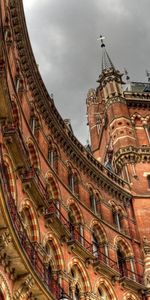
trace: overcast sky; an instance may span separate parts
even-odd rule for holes
[[[126,68],[128,70],[131,80],[138,81],[147,81],[145,71],[147,68],[150,72],[150,0],[40,0],[23,0],[25,11],[28,29],[32,46],[39,69],[49,93],[53,93],[55,104],[62,117],[71,119],[72,126],[75,134],[80,141],[85,144],[88,137],[88,132],[86,124],[86,96],[89,88],[95,88],[97,85],[96,81],[101,71],[101,49],[100,44],[97,39],[101,33],[106,36],[105,40],[106,48],[116,68],[122,71]]]

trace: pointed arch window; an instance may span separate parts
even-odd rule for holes
[[[126,269],[126,260],[125,256],[122,251],[121,252],[119,248],[117,251],[117,255],[118,263],[119,271],[122,277],[127,275],[126,272],[127,274]]]
[[[68,185],[73,194],[75,194],[78,198],[79,196],[79,191],[78,178],[77,174],[72,172],[71,168],[69,168],[68,175]]]
[[[70,289],[70,295],[72,300],[80,300],[80,290],[78,285],[77,278],[76,272],[72,269],[70,270],[72,271],[70,271],[72,279],[76,281],[77,283],[75,285],[71,286],[70,285],[69,291]]]
[[[98,288],[98,294],[97,292],[98,296],[98,300],[109,300],[110,298],[108,295],[107,291],[105,291],[107,290],[101,287]]]
[[[75,219],[73,215],[73,212],[70,210],[68,214],[69,223],[71,236],[72,241],[74,239],[74,235],[75,223]]]
[[[71,169],[72,168],[69,168],[68,177],[68,183],[69,187],[74,194],[74,175]]]
[[[116,228],[120,231],[121,231],[122,227],[122,216],[121,212],[117,211],[114,209],[112,213],[113,217],[113,222]]]
[[[56,148],[53,148],[51,144],[48,149],[48,160],[52,168],[56,171],[57,171],[58,167],[58,154]]]
[[[90,207],[92,211],[96,214],[98,210],[97,209],[97,199],[94,194],[93,190],[90,188],[89,194],[90,200]]]
[[[99,243],[97,237],[95,233],[92,234],[92,239],[93,251],[93,255],[96,257],[100,256],[99,255]]]

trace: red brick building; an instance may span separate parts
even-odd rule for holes
[[[128,86],[124,87],[121,73],[114,67],[102,41],[102,71],[99,77],[97,90],[90,89],[87,96],[87,106],[88,120],[91,139],[91,146],[86,148],[77,140],[67,123],[60,116],[53,101],[49,95],[40,76],[32,51],[27,31],[23,9],[22,0],[0,0],[1,23],[0,32],[0,189],[0,299],[13,300],[78,299],[94,300],[98,299],[111,300],[150,300],[149,292],[150,286],[150,230],[149,226],[150,208],[150,83],[129,82]]]

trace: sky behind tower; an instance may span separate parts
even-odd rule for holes
[[[32,46],[39,69],[49,93],[53,93],[55,104],[62,117],[70,119],[75,134],[80,141],[85,144],[88,137],[88,129],[86,125],[86,96],[89,89],[98,87],[96,81],[101,71],[101,50],[100,43],[97,39],[101,33],[106,36],[105,40],[106,48],[114,65],[122,72],[126,68],[132,81],[147,81],[145,70],[150,70],[150,20],[149,16],[150,6],[150,0],[41,0],[23,0],[25,10],[27,25]]]

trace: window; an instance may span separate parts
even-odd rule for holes
[[[94,213],[97,213],[97,203],[96,198],[94,194],[92,189],[90,189],[89,195],[90,193],[89,197],[90,195],[90,207]]]
[[[35,134],[36,124],[36,120],[35,116],[32,116],[30,119],[30,127],[33,134]]]
[[[70,231],[71,235],[71,239],[74,239],[74,233],[75,225],[75,221],[72,211],[69,211],[68,215],[69,223]]]
[[[69,168],[68,177],[68,183],[69,187],[73,194],[75,194],[78,198],[79,196],[79,189],[78,182],[78,178],[77,174],[72,172],[71,168]]]
[[[51,146],[48,150],[48,160],[51,166],[54,170],[57,170],[58,164],[57,166],[58,160],[57,150],[52,148]]]
[[[103,300],[109,300],[110,299],[105,289],[100,287],[98,289],[98,299]]]
[[[150,175],[147,175],[148,188],[150,189]]]
[[[99,256],[99,243],[97,238],[94,232],[92,235],[93,252],[93,255],[98,258]]]
[[[118,248],[117,253],[118,263],[119,271],[122,277],[126,275],[126,260],[124,255]]]
[[[70,295],[72,300],[80,300],[80,292],[79,287],[77,282],[72,289],[71,285],[69,289],[70,291]],[[71,274],[71,276],[73,280],[77,281],[77,277],[76,273],[72,268],[70,272]]]
[[[116,227],[120,232],[122,228],[122,217],[120,212],[113,210],[113,222]]]
[[[74,194],[74,176],[71,169],[69,169],[68,178],[68,183],[69,187]]]

